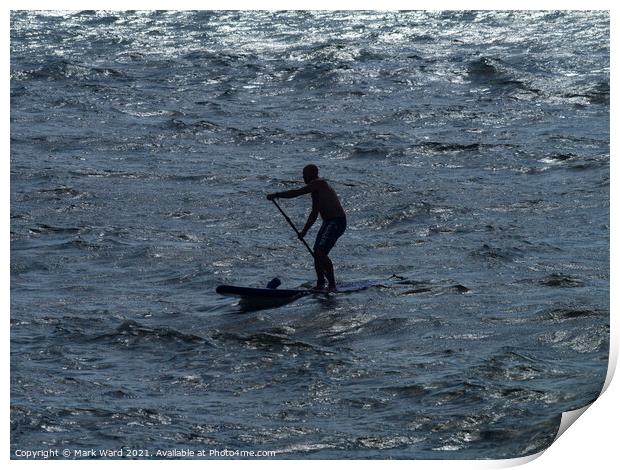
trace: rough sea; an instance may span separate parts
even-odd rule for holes
[[[274,451],[276,459],[496,459],[529,455],[546,449],[555,437],[562,412],[587,405],[599,395],[607,372],[609,340],[609,62],[609,13],[591,11],[452,11],[438,12],[313,11],[13,12],[11,16],[10,288],[11,296],[11,458],[23,458],[25,450],[123,449],[126,457],[153,458],[158,450]],[[359,293],[308,296],[278,308],[246,311],[214,291],[220,283],[263,288],[276,275],[288,289],[313,283],[312,259],[266,194],[302,186],[301,169],[314,162],[340,196],[348,217],[348,228],[331,253],[339,282],[387,281]],[[310,208],[309,196],[280,202],[297,227],[303,226]],[[319,222],[307,236],[312,244]],[[387,282],[394,273],[404,282]]]

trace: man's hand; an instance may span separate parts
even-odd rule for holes
[[[272,200],[278,197],[277,193],[271,193],[267,195],[267,199],[271,201]]]

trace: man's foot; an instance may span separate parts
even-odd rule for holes
[[[310,290],[315,291],[325,291],[325,283],[323,283],[317,282],[316,286],[315,286]]]
[[[326,290],[328,293],[332,293],[337,291],[337,286],[335,285],[329,285]]]

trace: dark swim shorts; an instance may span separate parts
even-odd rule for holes
[[[316,238],[314,246],[314,251],[316,252],[318,248],[322,248],[325,253],[328,254],[335,244],[338,238],[345,232],[347,224],[346,223],[346,217],[339,217],[331,219],[324,220]]]

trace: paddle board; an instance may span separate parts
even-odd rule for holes
[[[384,285],[394,282],[394,277],[386,280],[369,280],[345,283],[339,284],[336,291],[324,291],[298,288],[296,289],[276,289],[280,283],[279,279],[275,278],[267,285],[274,287],[258,288],[230,285],[221,285],[216,288],[216,292],[221,295],[235,297],[240,300],[240,305],[245,308],[267,308],[279,306],[286,304],[305,296],[316,295],[334,295],[346,293],[350,293],[364,290],[370,287]]]
[[[240,297],[242,298],[247,297],[280,298],[284,298],[299,297],[312,294],[318,292],[307,289],[288,289],[266,288],[257,288],[228,285],[221,285],[216,288],[216,293],[227,296]]]

